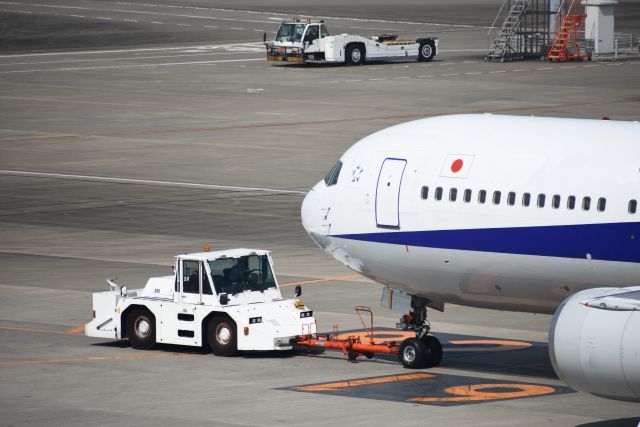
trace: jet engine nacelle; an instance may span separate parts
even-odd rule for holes
[[[554,369],[558,376],[572,388],[598,396],[613,399],[640,402],[640,301],[638,288],[594,288],[577,293],[566,299],[558,308],[551,322],[549,337],[549,352]]]

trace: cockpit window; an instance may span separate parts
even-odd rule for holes
[[[338,161],[331,169],[327,174],[324,179],[325,182],[327,186],[331,186],[336,184],[338,181],[338,179],[342,165],[342,161]]]
[[[306,26],[306,24],[302,23],[283,23],[280,27],[275,38],[275,41],[282,42],[300,42]]]

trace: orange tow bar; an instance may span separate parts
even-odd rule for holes
[[[395,354],[399,354],[399,345],[395,340],[384,344],[376,344],[373,339],[373,313],[369,307],[357,306],[355,309],[365,329],[368,333],[368,343],[363,343],[360,337],[352,336],[348,336],[347,339],[339,339],[332,335],[317,335],[314,339],[313,335],[305,335],[295,344],[312,348],[324,348],[329,349],[342,350],[343,354],[351,361],[355,360],[359,355],[363,355],[368,358],[372,358],[375,353]],[[362,317],[361,313],[369,313],[370,317],[370,327],[366,326]],[[334,333],[337,337],[337,332],[335,329]]]

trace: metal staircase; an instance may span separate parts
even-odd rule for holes
[[[514,0],[506,16],[500,29],[497,33],[492,45],[488,53],[484,59],[488,61],[498,61],[503,62],[511,59],[513,55],[517,50],[512,44],[514,40],[514,36],[519,28],[524,15],[527,11],[529,0]]]
[[[578,42],[583,36],[586,15],[580,13],[576,13],[573,0],[566,14],[563,18],[555,39],[548,52],[547,59],[551,61],[583,60],[592,58],[590,54],[586,54],[581,52]],[[556,19],[559,20],[561,8]]]

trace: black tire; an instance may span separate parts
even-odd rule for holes
[[[424,367],[426,364],[429,354],[424,342],[416,338],[408,338],[401,343],[399,355],[400,360],[405,368],[414,369],[418,369]]]
[[[439,340],[435,336],[427,335],[422,338],[422,341],[427,349],[428,355],[426,365],[425,367],[429,368],[438,366],[442,362],[443,351],[442,346]]]
[[[423,62],[427,62],[432,60],[435,55],[436,51],[435,44],[431,41],[425,41],[420,44],[419,49],[418,61]]]
[[[129,314],[127,318],[127,332],[131,346],[135,349],[146,350],[153,348],[156,343],[156,334],[155,317],[149,311],[141,309],[133,309]]]
[[[236,325],[231,319],[224,317],[214,317],[209,322],[207,331],[208,343],[213,353],[217,356],[229,357],[234,355],[237,351],[237,338]]]
[[[346,51],[346,60],[347,64],[352,65],[360,65],[364,64],[366,52],[363,46],[356,44],[349,46]]]

